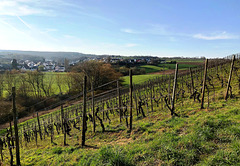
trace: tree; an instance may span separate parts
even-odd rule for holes
[[[104,63],[95,61],[88,61],[86,62],[80,63],[80,64],[72,69],[73,72],[79,72],[85,74],[89,79],[91,83],[94,83],[94,88],[103,84],[119,78],[122,75],[118,72],[116,72],[114,68],[112,68],[111,64]]]
[[[64,85],[64,81],[63,76],[65,75],[61,74],[56,74],[55,77],[56,83],[60,93],[62,94],[62,89]]]
[[[18,66],[17,60],[15,59],[13,59],[12,62],[12,68],[17,70],[18,69],[17,65]]]
[[[67,82],[68,92],[71,93],[78,93],[82,92],[83,88],[83,81],[84,75],[81,71],[80,73],[78,72],[69,72],[68,74],[67,72],[67,77],[64,79],[68,79],[65,81]]]
[[[52,86],[54,83],[53,75],[49,74],[51,75],[47,75],[42,73],[41,74],[40,76],[43,77],[39,80],[41,81],[40,83],[40,87],[43,92],[44,92],[45,96],[49,97],[50,96],[53,94],[53,90]]]
[[[18,90],[17,93],[17,95],[22,97],[26,99],[27,98],[29,93],[28,94],[29,86],[29,85],[27,81],[26,80],[26,75],[24,74],[20,74],[19,77],[19,86],[18,84],[19,88],[16,90]]]
[[[69,69],[69,61],[66,57],[64,60],[64,63],[65,71],[68,71]]]
[[[0,74],[0,96],[1,98],[3,94],[4,82],[4,75]]]
[[[44,71],[44,67],[45,66],[42,65],[38,66],[38,71]]]
[[[42,73],[38,71],[31,71],[27,72],[27,77],[26,77],[27,79],[26,80],[30,85],[32,87],[32,91],[34,92],[35,97],[40,98],[41,96],[41,85],[43,77],[43,73]]]
[[[4,75],[5,82],[5,86],[9,96],[10,94],[11,96],[12,90],[13,85],[15,88],[17,85],[17,84],[19,77],[18,78],[19,71],[18,71],[14,69],[15,70],[10,71],[6,71]]]

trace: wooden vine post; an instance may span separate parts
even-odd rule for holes
[[[35,138],[36,146],[38,146],[37,143],[37,129],[36,122],[35,120],[34,130],[34,134]]]
[[[177,83],[178,68],[178,64],[176,64],[175,74],[174,81],[173,91],[171,105],[171,113],[172,117],[174,115],[174,111],[175,107],[174,109],[175,96]]]
[[[37,111],[37,117],[38,125],[40,137],[41,141],[42,139],[42,134],[40,122],[38,113]]]
[[[64,130],[64,112],[63,105],[61,105],[61,123],[62,133],[66,132]]]
[[[201,105],[201,109],[205,108],[204,107],[204,98],[206,83],[207,72],[208,64],[208,59],[206,59],[205,63],[204,76],[203,84],[202,91],[202,96]]]
[[[66,118],[64,114],[63,104],[62,106],[61,104],[61,124],[62,132],[64,135],[64,146],[66,146],[67,145],[66,140],[66,127],[65,122],[66,124]]]
[[[151,85],[150,88],[150,95],[151,101],[150,99],[151,103],[151,110],[153,113],[153,91],[152,93],[153,89],[153,85]]]
[[[171,75],[169,75],[169,79],[168,88],[168,104],[170,104],[170,99],[171,101],[170,97],[170,93],[171,79]]]
[[[84,79],[83,95],[83,111],[82,126],[82,143],[81,141],[82,148],[85,144],[85,140],[86,126],[87,125],[86,122],[86,101],[87,97],[86,99],[87,92],[86,88],[87,84],[87,76],[85,76]]]
[[[227,88],[225,96],[225,100],[227,100],[228,96],[228,92],[230,87],[231,80],[233,68],[234,67],[235,55],[233,55],[231,66],[230,71],[229,77],[228,81]]]
[[[93,121],[93,132],[95,133],[96,128],[95,115],[95,108],[94,103],[95,105],[94,100],[94,92],[93,81],[91,86],[92,94],[92,107]]]
[[[19,143],[18,128],[17,123],[17,119],[16,106],[15,95],[16,97],[15,88],[16,87],[12,87],[12,102],[13,116],[14,124],[15,136],[16,152],[16,156],[17,166],[20,166],[21,165],[20,160],[20,156]]]
[[[117,82],[117,92],[118,98],[119,108],[119,112],[120,124],[122,120],[122,111],[121,106],[122,108],[121,99],[120,88],[119,83],[119,79]]]
[[[9,136],[10,132],[9,130],[6,136],[7,144],[9,150],[10,156],[10,165],[13,166],[13,155],[12,151],[11,138]],[[11,124],[11,121],[10,122]]]
[[[192,73],[192,69],[190,68],[189,67],[191,80],[192,86],[192,92],[193,94],[195,90],[194,89],[194,82]],[[194,102],[195,100],[195,94],[194,96]]]
[[[132,131],[132,119],[133,121],[132,112],[133,100],[132,91],[133,93],[132,79],[132,70],[131,69],[129,70],[130,84],[129,90],[130,96],[130,131]]]
[[[66,130],[67,130],[66,125],[67,122],[65,117],[64,117],[63,121],[63,125],[64,139],[64,146],[67,146],[66,139],[66,133],[67,135]]]
[[[11,146],[12,144],[12,148],[14,148],[14,144],[13,133],[11,119],[9,123],[10,123],[10,132],[11,136],[10,141],[12,142]]]

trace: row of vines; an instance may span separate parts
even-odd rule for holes
[[[97,88],[92,88],[83,92],[84,97],[78,104],[67,107],[61,107],[61,109],[50,114],[39,117],[37,112],[36,118],[18,125],[19,144],[21,148],[28,148],[33,141],[36,146],[50,136],[50,144],[56,144],[54,141],[58,135],[64,135],[62,142],[67,146],[69,138],[74,139],[84,146],[86,140],[91,139],[93,133],[100,132],[107,132],[114,129],[118,129],[124,126],[132,131],[132,123],[135,119],[140,118],[150,117],[153,112],[159,112],[163,111],[168,112],[173,117],[184,117],[189,115],[184,111],[180,109],[186,102],[191,103],[199,103],[199,108],[206,108],[211,107],[211,103],[223,99],[232,98],[237,96],[240,89],[239,54],[231,59],[220,59],[206,60],[205,67],[203,66],[178,73],[177,64],[175,75],[164,75],[157,77],[139,85],[131,84],[129,88],[121,87],[119,81],[110,82],[111,86],[115,85],[115,88],[95,95]],[[13,163],[13,149],[16,148],[15,141],[16,140],[10,121],[10,126],[7,130],[5,135],[0,137],[0,150],[2,161],[4,161],[4,156],[11,155],[11,163]],[[223,94],[215,93],[221,89]]]

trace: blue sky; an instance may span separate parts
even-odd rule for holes
[[[85,53],[102,54],[129,55],[179,56],[190,57],[222,57],[239,52],[240,40],[240,0],[74,0],[0,0],[0,49],[24,50],[43,51],[73,51]]]

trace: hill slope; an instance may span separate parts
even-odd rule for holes
[[[128,115],[124,116],[120,124],[117,112],[109,112],[106,114],[101,113],[100,117],[104,117],[105,132],[102,132],[100,123],[97,120],[96,133],[92,132],[92,123],[88,121],[86,145],[82,148],[80,145],[82,131],[72,127],[66,141],[68,145],[64,146],[64,137],[61,131],[54,131],[53,142],[51,143],[50,133],[44,131],[44,137],[43,141],[35,140],[34,134],[31,135],[31,142],[21,141],[21,160],[23,165],[240,165],[240,104],[239,100],[240,94],[238,77],[239,71],[235,69],[232,81],[230,98],[227,101],[223,99],[226,91],[226,79],[228,75],[230,64],[228,64],[221,66],[222,72],[216,74],[217,68],[209,68],[207,90],[204,105],[205,109],[200,109],[200,104],[197,99],[189,98],[191,91],[187,86],[190,79],[188,75],[179,78],[178,90],[176,96],[177,98],[175,107],[175,111],[179,116],[172,117],[161,96],[161,92],[167,94],[167,84],[159,83],[151,88],[149,84],[142,86],[146,89],[137,89],[134,95],[138,95],[141,102],[145,95],[146,103],[141,105],[146,116],[145,118],[142,113],[136,113],[135,102],[133,111],[133,130],[131,133],[127,128],[126,119]],[[194,80],[196,89],[200,90],[202,85],[201,78],[201,72],[194,71]],[[43,119],[47,124],[51,124],[51,121],[60,119],[59,112],[56,112],[53,116],[49,115],[49,118]],[[4,164],[8,164],[9,160],[8,149],[4,149]],[[155,100],[161,99],[159,103],[149,104],[151,98]],[[31,126],[25,123],[20,125],[30,128],[34,130],[34,122]],[[72,121],[70,114],[76,110],[69,108],[69,121]],[[128,101],[128,97],[124,95],[123,103]],[[154,97],[147,97],[150,93],[154,93]],[[235,67],[239,69],[239,61]],[[162,77],[158,81],[163,82]],[[50,119],[55,116],[58,119]],[[98,103],[97,107],[102,103]],[[106,117],[110,116],[110,120]],[[153,111],[150,107],[153,106]],[[81,127],[81,124],[76,125]]]
[[[80,132],[67,138],[68,146],[63,146],[63,135],[55,135],[54,142],[59,145],[50,144],[50,138],[46,137],[45,141],[41,141],[36,148],[34,141],[21,149],[21,158],[23,165],[103,165],[107,164],[114,165],[193,165],[235,165],[240,164],[240,108],[240,102],[236,99],[232,99],[226,102],[222,101],[214,104],[208,109],[199,110],[199,103],[185,103],[184,106],[178,109],[185,116],[179,117],[171,118],[168,111],[165,109],[161,111],[155,107],[154,112],[149,113],[149,117],[134,119],[133,128],[133,132],[129,133],[126,129],[125,124],[119,125],[115,128],[111,128],[105,133],[98,132],[95,134],[89,134],[86,144],[90,146],[82,148],[78,145],[79,142]],[[9,163],[9,156],[5,149],[5,155],[4,163]]]

